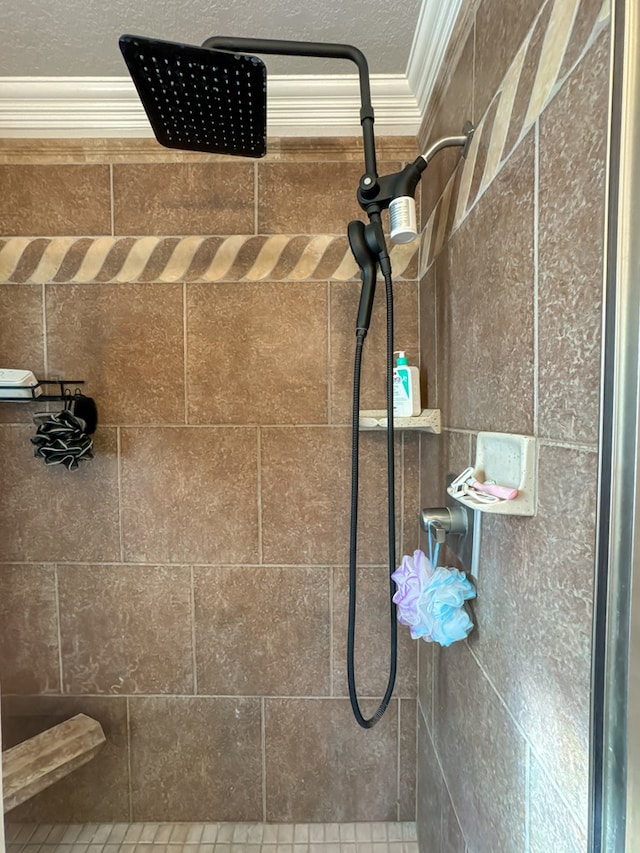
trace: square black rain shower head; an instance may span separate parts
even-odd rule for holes
[[[266,154],[266,67],[259,57],[123,34],[119,41],[120,48],[157,140],[165,147],[259,158]]]

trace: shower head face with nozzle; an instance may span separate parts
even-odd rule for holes
[[[165,147],[259,158],[266,154],[266,66],[258,57],[123,34],[119,41],[120,48],[157,140]]]

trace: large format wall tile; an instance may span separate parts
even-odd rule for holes
[[[260,163],[258,167],[258,220],[257,233],[290,233],[295,234],[346,233],[349,220],[366,218],[355,199],[359,181],[365,170],[363,161],[350,163],[344,162]],[[378,173],[382,175],[395,172],[400,168],[400,163],[384,162],[378,164]]]
[[[474,29],[472,28],[456,66],[451,75],[442,94],[439,106],[428,135],[421,145],[421,152],[425,153],[432,144],[443,137],[460,134],[467,121],[474,122],[473,105],[474,53]],[[442,150],[435,155],[421,179],[421,221],[424,226],[461,158],[461,148],[455,147]]]
[[[383,697],[386,688],[389,670],[390,618],[390,588],[388,568],[367,568],[359,567],[357,575],[357,592],[355,670],[358,693],[364,696]],[[346,658],[347,654],[348,569],[336,568],[333,573],[333,693],[337,696],[347,696]],[[398,669],[395,696],[416,697],[416,643],[412,640],[406,627],[398,624]],[[396,608],[393,604],[393,618],[396,622]],[[394,582],[392,588],[395,593],[396,587]]]
[[[327,283],[263,283],[189,285],[187,292],[187,329],[188,418],[190,423],[327,423]]]
[[[396,788],[398,748],[397,735],[397,704],[393,701],[382,720],[372,729],[364,730],[354,721],[348,699],[282,699],[266,699],[266,764],[267,820],[276,822],[289,821],[384,821],[397,819],[397,792]],[[365,715],[376,710],[370,703],[363,708]]]
[[[456,643],[438,656],[437,693],[435,720],[435,744],[449,789],[466,838],[473,853],[488,853],[495,850],[522,853],[525,849],[525,745],[500,701],[480,670],[465,643]]]
[[[45,693],[60,692],[60,672],[58,656],[58,630],[54,571],[51,566],[25,565],[0,565],[0,681],[3,693]]]
[[[0,167],[0,185],[3,189],[0,198],[0,235],[90,235],[111,233],[109,166],[104,165],[12,165]]]
[[[417,781],[416,777],[417,765],[417,707],[414,699],[400,699],[399,704],[400,725],[399,734],[399,785],[398,798],[399,804],[398,821],[416,821],[416,797]]]
[[[446,430],[439,435],[425,434],[421,436],[421,477],[420,490],[422,507],[441,506],[445,503],[447,476],[451,474],[460,474],[471,462],[471,446],[469,433]]]
[[[489,103],[503,79],[514,55],[527,34],[545,0],[530,0],[525,4],[511,4],[507,6],[500,0],[483,0],[476,15],[475,66],[474,89],[475,117],[478,121],[482,117]]]
[[[126,821],[130,820],[127,718],[126,699],[118,697],[103,697],[27,696],[21,697],[2,695],[3,748],[9,748],[79,713],[83,713],[97,720],[101,724],[107,740],[95,758],[20,806],[11,812],[11,820],[17,822],[70,823]]]
[[[433,263],[419,281],[420,373],[423,401],[430,408],[439,408],[438,395],[438,365],[440,360],[438,350],[438,333],[437,312],[438,308],[436,284],[436,267]]]
[[[428,853],[465,853],[466,849],[465,842],[445,784],[429,732],[422,713],[418,710],[418,759],[417,826],[420,849]]]
[[[210,699],[211,698],[136,698],[130,700],[131,760],[133,819],[137,821],[162,821],[172,814],[182,821],[258,821],[263,819],[262,793],[261,712],[259,699]]]
[[[263,428],[261,443],[262,477],[262,514],[264,559],[265,563],[302,565],[306,564],[331,565],[348,563],[350,487],[350,431],[346,428]],[[386,437],[382,432],[361,435],[359,539],[359,563],[385,565],[388,559],[386,500]],[[401,481],[399,476],[396,481],[397,523],[400,518],[399,492]],[[400,472],[399,452],[396,452],[397,468]]]
[[[0,541],[0,560],[46,562],[65,561],[114,561],[119,559],[118,485],[115,430],[99,427],[95,435],[94,458],[80,463],[79,470],[69,471],[61,466],[47,467],[42,460],[34,457],[30,437],[36,433],[34,427],[0,427],[0,481],[4,485],[0,492],[0,518],[2,522]]]
[[[530,847],[531,853],[584,853],[587,849],[587,839],[584,830],[577,825],[571,813],[533,755],[531,757],[531,764],[529,776],[530,818]]]
[[[539,406],[541,435],[557,439],[596,443],[598,435],[601,319],[604,229],[609,41],[606,32],[598,41],[540,119],[540,265],[539,304],[540,368]],[[566,116],[573,116],[570,131]]]
[[[597,25],[598,16],[606,6],[601,0],[580,0],[575,19],[573,23],[570,37],[564,55],[560,75],[562,77],[571,70],[573,65],[579,58],[589,38]]]
[[[62,662],[65,693],[188,693],[193,691],[193,670],[190,571],[185,567],[111,566],[58,566],[58,577],[61,623]]]
[[[532,29],[531,35],[523,45],[514,64],[519,70],[518,82],[508,116],[508,129],[505,133],[504,142],[504,155],[510,153],[518,141],[526,123],[533,90],[540,67],[540,62],[552,10],[553,2],[547,2],[543,7]],[[501,108],[503,106],[502,100],[505,96],[505,86],[499,99]],[[511,84],[511,76],[517,71],[512,67],[509,72],[509,81]]]
[[[417,776],[417,810],[416,814],[418,838],[420,849],[429,853],[441,853],[441,825],[443,792],[444,787],[441,773],[426,723],[422,714],[418,710],[418,727],[417,742],[419,758]]]
[[[422,714],[428,727],[431,732],[433,731],[433,684],[434,662],[434,643],[418,642],[417,688],[418,709]]]
[[[541,447],[539,465],[539,504],[536,518],[485,517],[483,521],[481,565],[478,582],[478,597],[474,605],[478,627],[468,640],[551,775],[583,824],[586,820],[587,803],[591,629],[597,460],[596,454],[556,447]]]
[[[115,233],[128,235],[149,234],[171,235],[198,234],[254,234],[254,166],[250,163],[226,162],[196,163],[174,163],[122,164],[113,166],[114,218]]]
[[[257,430],[250,428],[186,428],[130,428],[122,430],[122,507],[125,560],[135,562],[232,563],[258,563],[257,474]]]
[[[47,335],[49,367],[53,375],[83,378],[87,383],[87,392],[96,398],[101,422],[124,424],[184,422],[183,293],[180,284],[133,284],[46,285]]]
[[[196,661],[199,693],[225,695],[328,695],[330,675],[330,614],[328,570],[319,568],[244,568],[194,569]]]
[[[398,563],[402,554],[412,554],[419,545],[421,500],[420,495],[420,437],[422,432],[407,432],[403,433],[402,442],[403,459],[402,464],[403,488],[403,502],[401,507],[402,523],[401,539],[397,544]]]
[[[44,349],[42,303],[42,287],[37,285],[0,285],[0,316],[4,319],[0,326],[0,361],[3,367],[31,369],[38,379],[43,377],[44,361]],[[12,415],[17,407],[4,404],[3,408],[11,408]],[[4,410],[1,415],[6,416]]]
[[[359,283],[331,283],[331,321],[330,325],[331,357],[331,423],[351,423],[356,321],[361,288]],[[364,410],[386,409],[386,311],[384,281],[378,281],[370,329],[363,347],[360,408]],[[417,290],[415,282],[398,282],[393,285],[394,305],[394,350],[406,350],[410,364],[418,365],[418,313]]]
[[[534,141],[531,133],[503,168],[500,174],[452,238],[436,264],[437,297],[443,307],[439,311],[438,346],[443,368],[438,375],[438,401],[447,425],[455,427],[531,434],[533,428],[534,364],[533,308],[534,304]]]
[[[0,285],[0,317],[4,318],[0,326],[0,363],[5,367],[31,370],[38,379],[44,378],[44,347],[42,293],[42,287],[38,285]],[[34,410],[31,405],[3,403],[0,407],[0,422],[14,422],[30,421]]]
[[[454,809],[445,785],[443,792],[442,813],[442,853],[467,853],[467,849],[463,835]]]

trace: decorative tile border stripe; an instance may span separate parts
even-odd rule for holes
[[[306,236],[276,236],[187,237],[67,237],[39,238],[17,237],[0,240],[0,282],[21,283],[157,282],[271,281],[339,280],[344,281],[357,278],[359,274],[346,237],[330,235]],[[393,246],[390,252],[394,276],[398,279],[411,279],[417,276],[417,243]]]
[[[605,0],[598,13],[594,14],[593,0],[551,0],[544,6],[515,56],[498,92],[478,125],[466,160],[452,176],[424,228],[421,236],[420,257],[420,277],[424,274],[443,246],[449,234],[456,230],[496,177],[508,157],[534,124],[573,68],[591,46],[609,19],[609,0]],[[455,209],[451,216],[452,204]]]

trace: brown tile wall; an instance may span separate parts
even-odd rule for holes
[[[481,0],[469,33],[456,36],[464,47],[458,64],[439,88],[445,94],[429,128],[423,128],[422,143],[456,130],[460,109],[470,110],[478,129],[468,164],[453,160],[432,171],[435,186],[423,193],[424,238],[421,249],[420,312],[421,357],[431,399],[443,410],[444,433],[421,438],[421,504],[441,505],[447,473],[458,473],[473,461],[477,431],[521,432],[537,437],[539,503],[536,518],[483,517],[477,596],[471,608],[476,626],[468,641],[443,650],[420,643],[418,673],[418,830],[422,853],[524,853],[528,851],[587,851],[590,664],[597,465],[600,338],[609,57],[608,23],[598,0],[533,2],[513,5]],[[537,97],[541,105],[536,115],[530,111]],[[447,210],[445,190],[453,196]]]
[[[30,368],[40,375],[83,377],[100,410],[95,459],[73,472],[47,468],[32,455],[30,418],[18,407],[2,406],[0,425],[0,675],[5,745],[9,746],[81,710],[102,721],[108,744],[95,761],[13,812],[16,819],[52,821],[205,820],[409,820],[415,815],[416,709],[416,645],[402,638],[398,686],[387,716],[372,732],[359,730],[350,712],[345,675],[350,395],[357,281],[330,279],[346,253],[346,220],[358,215],[354,195],[361,168],[357,143],[284,143],[260,164],[172,153],[127,141],[23,143],[3,147],[0,237],[27,237],[17,268],[0,286],[0,364]],[[363,435],[358,678],[366,712],[385,689],[388,627],[385,515],[385,448],[383,436]],[[419,443],[413,435],[397,443],[398,551],[417,547]],[[366,350],[362,401],[370,408],[384,407],[384,295],[379,296]],[[418,284],[416,263],[397,285],[396,341],[418,358]],[[228,279],[197,281],[228,235],[243,235]],[[381,140],[381,173],[415,157],[414,143]],[[289,277],[311,237],[324,247],[300,281]],[[252,281],[242,278],[261,252],[282,251],[267,264],[272,279]],[[173,252],[195,253],[177,268],[190,271],[185,280],[165,272]],[[92,267],[90,281],[75,275]]]

